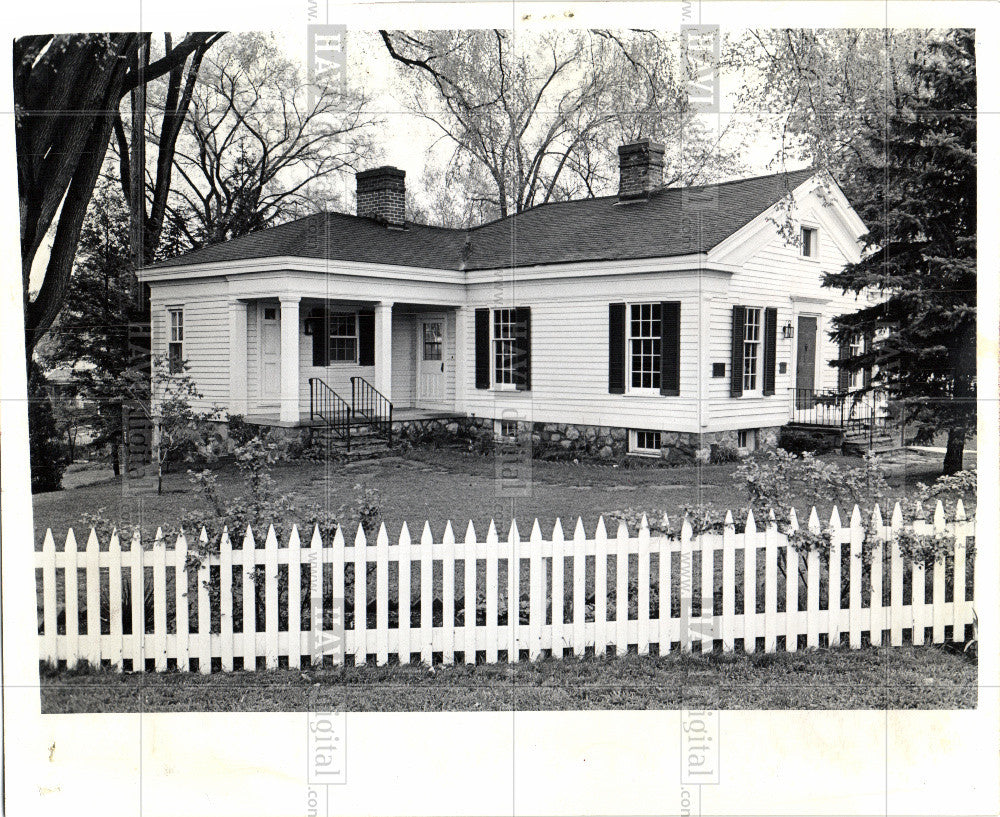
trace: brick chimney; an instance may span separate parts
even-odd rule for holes
[[[357,196],[357,216],[372,218],[391,227],[402,228],[405,224],[405,171],[389,166],[383,166],[356,173]]]
[[[618,148],[620,167],[619,201],[624,202],[648,199],[650,193],[663,185],[664,155],[665,147],[661,144],[645,138],[636,142],[623,145]]]

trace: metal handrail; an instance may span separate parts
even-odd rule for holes
[[[867,434],[871,443],[877,430],[887,429],[891,424],[886,408],[884,392],[858,390],[852,391],[804,389],[792,387],[792,414],[794,422],[809,425],[840,428],[849,433]]]
[[[351,405],[332,389],[320,378],[309,378],[310,396],[310,420],[314,421],[317,417],[324,421],[328,429],[345,439],[348,452],[350,451],[351,426],[353,410]]]
[[[392,422],[393,404],[389,399],[364,378],[359,376],[351,376],[351,383],[352,395],[351,406],[355,414],[365,418],[370,426],[378,433],[385,435],[390,446],[392,442]]]

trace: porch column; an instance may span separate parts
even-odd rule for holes
[[[280,295],[280,350],[281,354],[280,375],[280,408],[279,419],[283,422],[298,422],[300,417],[299,402],[300,361],[299,354],[299,307],[300,297],[296,295]]]
[[[375,388],[391,401],[392,359],[392,313],[393,301],[383,301],[376,304],[375,309],[375,363],[374,384]]]
[[[467,334],[467,322],[468,310],[458,306],[454,311],[455,322],[454,372],[455,411],[465,412],[465,392],[467,348],[468,343]]]
[[[247,302],[232,299],[229,303],[229,341],[230,363],[229,413],[234,414],[245,415],[248,409],[247,398]]]

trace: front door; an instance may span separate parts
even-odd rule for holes
[[[417,396],[419,401],[425,403],[444,403],[444,336],[445,318],[440,315],[428,315],[418,321],[417,356],[418,365],[417,380]]]
[[[261,329],[261,403],[277,403],[280,395],[280,328],[279,309],[274,306],[263,306],[260,325]]]
[[[817,320],[815,316],[800,316],[798,317],[797,334],[796,377],[796,395],[795,408],[800,409],[809,409],[813,404],[815,384]]]

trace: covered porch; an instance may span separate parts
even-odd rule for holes
[[[253,422],[286,427],[322,425],[333,404],[350,407],[359,414],[391,406],[393,421],[459,416],[462,312],[459,306],[279,294],[230,301],[230,349],[231,381],[229,410]]]

